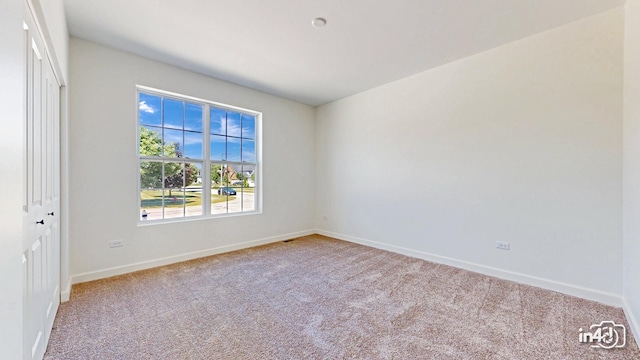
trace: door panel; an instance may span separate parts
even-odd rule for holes
[[[47,60],[44,75],[47,85],[46,98],[47,110],[45,114],[46,134],[43,138],[45,166],[46,170],[43,187],[45,196],[43,205],[46,217],[44,228],[48,235],[46,245],[46,275],[45,324],[45,338],[48,343],[49,336],[60,301],[60,247],[59,242],[60,236],[59,217],[60,208],[59,189],[55,190],[59,183],[59,171],[54,170],[60,166],[59,159],[59,137],[55,137],[59,131],[59,97],[60,89],[50,62]]]
[[[42,238],[39,238],[32,244],[30,256],[31,260],[31,265],[29,269],[31,274],[31,290],[29,294],[30,298],[31,319],[29,337],[31,354],[32,358],[40,358],[44,353],[43,335],[44,329],[44,315],[41,309],[44,297],[43,288],[43,271]]]
[[[23,323],[25,328],[24,330],[23,351],[25,355],[30,354],[29,345],[30,341],[30,337],[27,331],[27,326],[32,323],[31,317],[31,313],[28,309],[31,301],[31,293],[32,291],[31,286],[32,282],[30,278],[31,272],[29,269],[32,263],[29,260],[31,256],[31,252],[30,249],[23,252],[22,257],[22,267],[23,289]]]
[[[43,120],[43,109],[45,102],[42,95],[43,91],[43,82],[42,59],[41,52],[43,48],[39,41],[32,39],[32,66],[31,70],[32,74],[31,79],[32,83],[31,92],[31,97],[32,101],[31,108],[32,113],[31,126],[33,130],[31,139],[32,153],[32,206],[38,206],[42,204],[42,154],[43,150],[42,143],[43,138],[42,134]]]

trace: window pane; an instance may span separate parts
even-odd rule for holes
[[[255,162],[256,160],[255,149],[255,141],[251,140],[243,139],[242,142],[242,161],[247,162]]]
[[[229,173],[230,185],[235,188],[236,187],[242,187],[244,183],[244,178],[242,172],[242,166],[240,165],[228,165]]]
[[[233,168],[230,165],[226,164],[222,166],[222,173],[221,184],[225,186],[226,187],[230,186],[234,172]]]
[[[164,129],[164,157],[183,157],[182,149],[183,137],[183,131],[179,130]]]
[[[235,166],[230,165],[227,167],[228,171],[230,185],[228,207],[228,212],[231,213],[242,212],[242,194],[243,186],[242,166]]]
[[[228,177],[226,173],[227,166],[223,164],[211,164],[211,214],[227,214],[227,205],[228,195],[227,193]]]
[[[142,161],[140,163],[140,185],[141,189],[145,189],[162,188],[162,162]]]
[[[211,200],[211,215],[227,214],[227,201],[228,195],[225,194],[221,195],[218,189],[212,189]]]
[[[140,155],[147,156],[162,156],[162,139],[161,141],[162,128],[147,126],[141,126],[140,128],[139,151]]]
[[[210,130],[211,134],[226,135],[226,111],[219,109],[215,108],[211,108],[210,113]]]
[[[241,139],[228,137],[227,140],[227,160],[230,161],[241,161]]]
[[[220,164],[211,164],[211,182],[212,188],[218,188],[224,186],[223,179],[221,176],[224,174],[220,171],[222,171],[224,167],[224,165]]]
[[[183,114],[184,116],[183,102],[175,100],[169,99],[164,99],[164,127],[178,129],[183,129]]]
[[[255,179],[256,175],[255,171],[256,165],[243,165],[241,174],[243,178],[242,199],[242,208],[244,212],[256,210],[255,193]]]
[[[199,163],[185,163],[185,186],[184,190],[185,194],[185,216],[199,216],[203,214],[202,195],[202,184],[201,173],[202,165]]]
[[[140,164],[140,201],[140,216],[141,220],[147,220],[162,219],[162,162],[142,161]]]
[[[231,112],[227,112],[227,136],[240,137],[241,137],[241,127],[240,114],[238,113]]]
[[[164,162],[164,188],[169,189],[178,188],[182,188],[184,185],[184,164],[177,162]]]
[[[149,125],[160,126],[162,125],[161,112],[161,98],[157,96],[150,95],[142,93],[139,93],[139,113],[140,125]]]
[[[226,172],[228,176],[228,182],[230,186],[232,186],[237,185],[237,181],[239,180],[237,176],[237,171],[235,167],[237,167],[237,165],[227,165],[226,170]]]
[[[140,198],[141,202],[140,207],[140,220],[153,220],[162,219],[162,189],[142,189],[140,193]]]
[[[184,164],[176,162],[165,162],[164,165],[164,218],[184,217],[184,191],[183,191],[185,179],[184,178]]]
[[[228,198],[228,202],[227,205],[228,209],[228,213],[238,213],[242,212],[242,189],[236,188],[230,188],[230,194]]]
[[[248,164],[243,164],[242,170],[242,174],[247,182],[247,186],[250,187],[254,187],[253,183],[255,180],[255,170],[257,166],[256,165]]]
[[[226,152],[226,139],[224,136],[212,135],[210,137],[210,160],[226,160],[227,153]]]
[[[245,138],[251,139],[255,139],[255,116],[252,116],[243,114],[242,117],[241,121],[242,125],[242,137]]]
[[[195,132],[185,131],[184,134],[184,157],[186,158],[201,159],[202,157],[203,149],[202,144],[203,134]]]
[[[164,219],[176,218],[184,217],[184,191],[181,189],[173,189],[169,188],[164,190]]]
[[[185,106],[185,122],[184,126],[185,130],[189,130],[197,132],[203,132],[202,123],[202,114],[203,110],[201,105],[186,103]]]

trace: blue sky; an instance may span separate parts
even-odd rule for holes
[[[140,125],[145,127],[162,135],[165,143],[178,143],[186,158],[202,159],[203,106],[195,104],[143,93],[139,94],[139,113]],[[255,116],[225,110],[211,107],[210,114],[210,149],[211,160],[246,161],[255,162]]]

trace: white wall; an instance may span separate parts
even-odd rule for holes
[[[21,256],[22,248],[22,210],[24,189],[23,184],[23,145],[24,103],[24,55],[23,4],[22,0],[8,0],[0,2],[0,56],[2,63],[0,70],[0,99],[2,99],[2,119],[0,123],[0,176],[4,193],[0,207],[0,270],[0,283],[2,287],[2,295],[0,299],[0,359],[22,359],[22,295],[23,297]]]
[[[317,224],[323,233],[602,301],[619,305],[621,292],[622,210],[622,102],[623,8],[619,8],[319,107],[317,111]],[[495,241],[511,242],[511,251],[496,250]]]
[[[314,171],[314,109],[308,106],[224,82],[72,37],[70,49],[71,90],[70,97],[70,156],[71,260],[70,269],[74,282],[82,281],[204,254],[198,253],[176,258],[176,256],[216,248],[232,249],[245,242],[263,239],[271,240],[313,229],[315,176]],[[138,227],[136,121],[136,84],[144,85],[263,112],[263,214]],[[109,249],[108,242],[115,239],[124,239],[124,247]],[[149,260],[153,263],[135,265]]]
[[[623,203],[624,243],[623,252],[624,256],[623,262],[625,313],[633,327],[636,339],[640,339],[640,0],[627,0],[626,7],[625,32],[624,83],[624,128],[623,188],[624,192]]]

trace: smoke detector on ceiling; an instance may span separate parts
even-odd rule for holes
[[[319,27],[323,27],[325,26],[327,22],[326,19],[325,19],[321,17],[318,17],[314,19],[311,22],[313,26],[319,28]]]

